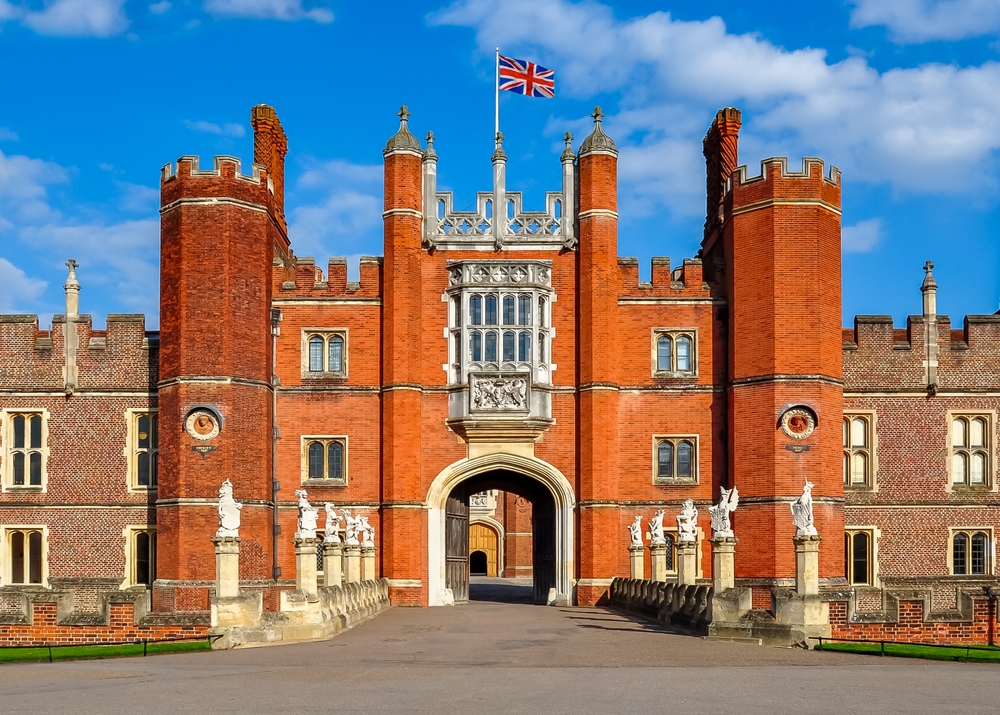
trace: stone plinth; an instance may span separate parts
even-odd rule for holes
[[[362,558],[361,579],[365,581],[374,581],[376,577],[376,569],[375,558],[376,550],[374,546],[363,546],[361,549]]]
[[[634,545],[629,547],[630,555],[631,579],[644,579],[644,554],[645,548],[641,545]]]
[[[312,599],[318,597],[317,570],[317,547],[320,541],[315,538],[297,538],[293,540],[296,557],[296,590],[304,594],[308,598]]]
[[[236,598],[239,594],[239,537],[220,537],[216,536],[211,539],[215,545],[216,563],[216,598],[222,599],[227,598]]]
[[[677,575],[677,583],[680,585],[695,585],[697,577],[697,562],[696,558],[697,550],[697,543],[693,541],[679,541],[677,547],[678,556]]]
[[[667,564],[667,551],[668,547],[665,542],[660,544],[650,544],[651,570],[651,580],[654,582],[666,582]]]
[[[713,579],[713,587],[717,594],[735,587],[734,553],[737,540],[733,537],[717,537],[710,540],[712,545]]]
[[[343,582],[343,556],[341,543],[337,542],[324,542],[323,548],[324,568],[324,586],[329,588],[332,587],[340,587]]]
[[[361,547],[357,545],[351,545],[343,547],[345,573],[344,574],[344,581],[349,584],[354,583],[359,583],[361,580]]]
[[[811,535],[809,536],[797,536],[793,537],[796,555],[796,591],[801,596],[819,595],[819,545],[822,537]]]

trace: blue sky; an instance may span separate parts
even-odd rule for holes
[[[958,324],[966,313],[994,313],[1000,299],[999,183],[995,164],[1000,144],[1000,0],[866,0],[750,3],[725,0],[606,2],[539,0],[350,3],[340,0],[0,0],[0,312],[38,312],[46,323],[62,307],[66,257],[81,262],[82,306],[101,325],[107,312],[145,312],[156,326],[159,167],[183,154],[231,154],[252,160],[249,107],[261,102],[275,105],[289,135],[286,202],[294,250],[324,266],[329,255],[361,256],[381,254],[381,148],[395,129],[398,105],[409,104],[414,133],[436,132],[440,186],[456,191],[456,207],[470,208],[476,191],[489,189],[493,101],[493,48],[556,69],[557,99],[531,99],[505,93],[501,107],[510,188],[526,191],[526,207],[541,208],[545,190],[558,188],[561,135],[568,129],[582,140],[594,105],[601,104],[620,153],[620,254],[639,256],[644,277],[652,255],[670,255],[675,265],[698,250],[705,207],[701,139],[717,108],[732,105],[744,110],[740,158],[755,174],[764,157],[816,155],[841,168],[844,176],[844,323],[857,313],[891,313],[899,324],[919,309],[923,261],[935,261],[940,310]]]

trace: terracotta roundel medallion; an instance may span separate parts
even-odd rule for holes
[[[806,438],[812,434],[815,428],[815,419],[813,415],[809,410],[802,408],[793,408],[788,410],[782,415],[781,422],[781,430],[789,437],[800,440]]]
[[[209,410],[203,409],[198,409],[191,412],[186,419],[185,426],[186,431],[194,438],[203,441],[207,441],[215,438],[220,433],[220,427],[217,416]]]

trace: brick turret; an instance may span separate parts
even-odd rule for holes
[[[270,322],[272,261],[288,248],[278,200],[280,189],[264,168],[255,164],[249,176],[242,173],[239,159],[216,156],[213,170],[200,170],[197,157],[182,157],[175,166],[165,166],[161,183],[161,335],[159,405],[161,462],[157,509],[158,543],[154,608],[161,610],[207,610],[208,586],[216,574],[211,538],[218,524],[215,506],[221,481],[231,479],[236,499],[243,502],[241,534],[241,578],[261,584],[272,578],[272,376]],[[268,133],[281,126],[271,109]],[[282,150],[271,156],[272,168],[279,168]],[[269,113],[257,106],[254,117]]]
[[[730,483],[738,487],[741,495],[738,532],[754,535],[752,545],[737,552],[737,578],[771,579],[786,585],[795,573],[790,502],[802,493],[805,480],[812,482],[816,525],[822,538],[820,577],[827,579],[843,579],[843,499],[841,425],[843,407],[841,306],[840,177],[835,168],[825,177],[821,160],[804,159],[802,173],[790,172],[784,158],[763,161],[761,177],[747,178],[745,166],[733,173],[725,199],[724,246],[729,307],[729,385]]]
[[[618,507],[614,505],[618,497],[618,433],[619,421],[618,366],[618,314],[619,274],[617,248],[617,149],[613,140],[603,132],[601,108],[594,110],[594,130],[582,143],[579,153],[579,314],[578,318],[579,402],[579,422],[580,576],[582,583],[578,588],[579,604],[591,604],[606,590],[601,581],[617,574],[618,550],[600,539],[623,532]]]

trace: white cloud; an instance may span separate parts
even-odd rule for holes
[[[866,253],[877,247],[882,238],[882,220],[877,218],[860,221],[852,226],[842,226],[842,247],[844,252],[859,253]]]
[[[0,312],[15,312],[21,310],[25,310],[37,300],[48,284],[44,281],[30,278],[25,272],[4,258],[0,256]]]
[[[22,155],[6,155],[0,150],[0,231],[14,227],[13,221],[47,221],[54,213],[48,203],[47,186],[68,181],[67,171],[57,164],[27,157]]]
[[[0,141],[18,141],[19,139],[18,135],[14,132],[4,127],[0,127]]]
[[[157,209],[161,191],[157,188],[125,182],[120,182],[119,186],[122,190],[121,209],[133,213],[151,213]]]
[[[171,9],[172,5],[168,0],[162,0],[161,2],[157,2],[149,5],[148,9],[153,14],[160,15],[166,13]]]
[[[128,28],[129,21],[124,12],[125,0],[53,0],[47,2],[43,10],[36,12],[29,12],[24,15],[23,23],[40,34],[64,36],[81,36],[104,37],[120,34]]]
[[[184,125],[188,128],[194,131],[219,135],[223,136],[240,137],[245,136],[246,129],[242,124],[234,123],[226,123],[222,125],[205,121],[196,121],[184,120]]]
[[[204,7],[209,14],[220,17],[239,17],[257,19],[295,20],[304,19],[310,19],[320,23],[331,23],[334,18],[333,14],[329,9],[322,7],[310,9],[305,9],[302,4],[302,0],[206,0]]]
[[[900,43],[918,43],[936,40],[953,40],[997,34],[1000,30],[1000,2],[996,0],[853,0],[854,9],[851,14],[851,25],[855,27],[882,26],[887,27],[893,40]]]
[[[329,161],[310,165],[296,183],[296,193],[315,196],[313,201],[298,201],[299,205],[291,211],[289,232],[297,253],[301,255],[312,255],[321,261],[330,255],[344,255],[348,248],[358,250],[368,246],[382,225],[382,167],[352,164],[344,161]]]
[[[16,19],[21,16],[21,10],[5,0],[0,0],[0,22]]]
[[[617,19],[609,7],[595,2],[572,3],[567,0],[461,0],[428,17],[432,24],[472,27],[481,51],[488,57],[496,45],[556,70],[557,93],[581,99],[610,93],[620,110],[606,119],[606,128],[621,148],[622,197],[655,197],[682,214],[701,210],[700,202],[690,178],[704,173],[700,142],[717,108],[731,104],[745,109],[740,156],[745,163],[755,164],[759,157],[790,152],[816,154],[844,169],[846,181],[886,182],[898,189],[924,191],[995,190],[991,160],[1000,143],[1000,64],[991,62],[969,67],[935,64],[879,72],[858,55],[833,63],[822,48],[784,49],[755,34],[732,35],[719,17],[683,22],[662,11],[629,19]],[[578,120],[549,123],[550,129],[560,131]]]

